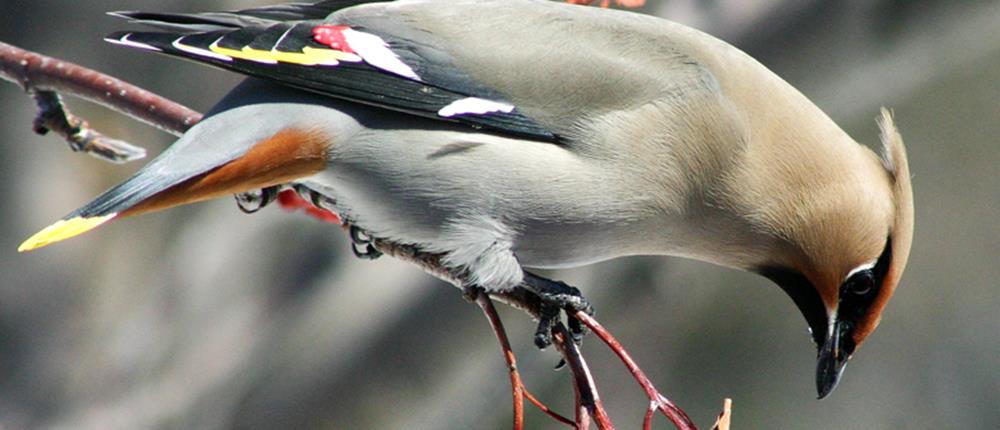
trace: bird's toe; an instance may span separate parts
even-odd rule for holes
[[[538,328],[535,335],[535,344],[540,348],[544,348],[551,344],[551,331],[560,321],[560,312],[566,312],[568,329],[573,342],[579,345],[587,332],[586,328],[574,314],[581,311],[591,316],[594,312],[593,307],[590,303],[582,294],[580,290],[565,283],[544,278],[525,272],[524,286],[538,296],[542,303]]]
[[[240,210],[245,213],[250,214],[255,213],[272,202],[276,199],[279,191],[277,186],[244,192],[234,195],[235,199]]]
[[[350,233],[349,235],[352,241],[352,250],[355,256],[361,259],[372,260],[376,259],[382,256],[382,252],[378,250],[374,243],[375,239],[361,228],[352,225],[350,228]]]

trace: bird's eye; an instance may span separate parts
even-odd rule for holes
[[[845,286],[846,291],[857,296],[862,296],[868,294],[874,287],[875,282],[874,275],[871,270],[864,270],[858,273],[857,273],[848,280]]]

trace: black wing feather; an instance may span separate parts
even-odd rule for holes
[[[193,60],[256,77],[268,79],[320,94],[444,121],[463,123],[477,129],[554,142],[559,140],[554,134],[522,114],[515,108],[509,112],[497,111],[484,114],[466,114],[444,117],[438,113],[454,102],[472,97],[503,102],[504,96],[477,83],[457,69],[440,66],[448,63],[447,55],[432,47],[416,44],[411,41],[385,38],[393,53],[405,64],[410,65],[421,79],[417,80],[362,62],[343,61],[336,65],[305,65],[286,62],[266,62],[208,54],[212,46],[238,50],[247,47],[261,51],[277,50],[299,53],[305,48],[322,49],[330,48],[313,40],[313,28],[331,23],[313,20],[276,21],[270,18],[315,18],[318,14],[324,18],[339,6],[367,3],[356,1],[330,1],[309,5],[286,5],[235,12],[204,14],[155,14],[135,12],[122,13],[118,15],[169,30],[162,32],[119,32],[108,36],[108,40],[155,49],[166,54]],[[175,42],[201,51],[180,49]]]
[[[128,19],[131,21],[164,29],[188,33],[219,30],[226,28],[240,28],[252,25],[260,25],[284,21],[322,20],[338,10],[366,3],[384,2],[386,0],[329,0],[316,3],[291,3],[226,12],[191,13],[167,13],[132,11],[116,11],[108,14]]]

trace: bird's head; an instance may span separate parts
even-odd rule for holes
[[[788,246],[778,263],[757,268],[757,272],[777,283],[793,300],[805,317],[818,350],[816,382],[819,398],[824,398],[835,388],[848,360],[879,324],[882,312],[895,290],[907,261],[912,241],[913,221],[912,191],[905,149],[888,111],[883,110],[879,123],[884,151],[881,159],[871,154],[871,162],[854,166],[858,171],[849,173],[833,188],[824,190],[805,203],[801,201],[786,221],[784,235]]]

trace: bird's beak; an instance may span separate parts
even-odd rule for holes
[[[832,333],[829,334],[825,342],[819,349],[817,363],[817,370],[816,379],[818,394],[818,398],[822,399],[829,395],[836,387],[847,363],[849,355],[842,346],[841,342],[843,323],[838,320],[832,328]]]
[[[265,138],[239,142],[220,142],[216,139],[198,139],[198,134],[189,132],[170,148],[126,181],[110,189],[86,205],[29,238],[17,248],[19,252],[30,251],[89,231],[113,219],[144,213],[221,196],[282,184],[323,170],[326,165],[326,148],[330,140],[316,132],[293,129],[284,129]]]

